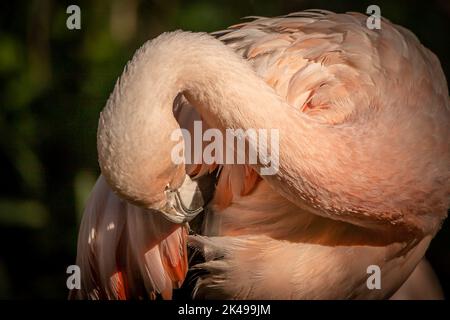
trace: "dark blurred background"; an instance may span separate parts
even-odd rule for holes
[[[96,150],[96,133],[98,116],[126,62],[143,42],[165,31],[180,29],[196,31],[212,31],[222,29],[239,21],[240,17],[251,15],[273,16],[311,8],[327,9],[339,12],[353,11],[364,12],[369,4],[379,4],[383,16],[412,30],[427,47],[437,54],[448,79],[450,76],[450,0],[410,1],[251,1],[247,0],[219,1],[198,0],[194,1],[165,0],[139,1],[114,0],[64,1],[40,0],[36,1],[2,1],[0,5],[0,265],[0,298],[54,298],[63,299],[67,298],[66,279],[66,267],[75,263],[77,232],[85,201],[99,173]],[[427,255],[437,274],[449,298],[450,294],[450,228],[447,222],[432,243]],[[67,30],[66,25],[66,8],[71,4],[77,4],[81,9],[81,30]]]

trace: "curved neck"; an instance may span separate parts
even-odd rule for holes
[[[356,127],[335,127],[321,123],[303,114],[286,103],[259,77],[255,74],[247,62],[219,41],[205,34],[177,32],[160,36],[139,49],[119,80],[100,117],[98,135],[99,161],[103,174],[113,189],[132,202],[149,207],[164,201],[164,188],[178,188],[184,179],[184,166],[174,164],[170,158],[172,143],[169,135],[179,127],[172,113],[173,102],[178,93],[183,93],[210,126],[221,129],[279,129],[279,150],[268,148],[271,155],[277,154],[279,161],[279,171],[274,175],[263,176],[278,192],[297,205],[321,215],[372,228],[384,227],[397,218],[396,229],[403,223],[410,229],[413,222],[398,218],[398,211],[376,198],[372,203],[365,193],[372,192],[366,188],[384,188],[382,184],[367,186],[369,175],[354,179],[348,177],[349,168],[362,158],[353,159],[349,154],[358,154],[358,141],[360,133]],[[256,147],[247,140],[249,149]],[[256,163],[255,167],[258,171],[263,166]]]
[[[98,133],[98,147],[100,167],[111,187],[128,200],[141,205],[155,207],[155,202],[165,201],[161,191],[168,186],[173,189],[179,187],[184,177],[184,166],[174,164],[170,158],[171,150],[175,144],[171,139],[171,134],[179,127],[172,113],[174,99],[179,93],[183,93],[210,126],[224,131],[228,129],[240,129],[279,128],[283,126],[282,109],[292,109],[259,77],[253,72],[248,63],[219,41],[207,35],[182,32],[176,32],[162,35],[156,39],[143,45],[128,64],[116,85],[100,117]],[[279,113],[278,121],[274,121],[273,112]],[[301,124],[297,124],[299,131]]]

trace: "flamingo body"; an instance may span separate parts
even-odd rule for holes
[[[100,117],[98,137],[99,162],[102,172],[86,208],[79,235],[77,263],[82,267],[82,289],[73,295],[79,298],[171,298],[172,290],[181,286],[189,269],[187,244],[203,253],[204,262],[191,267],[208,271],[197,277],[193,296],[199,298],[267,299],[305,299],[387,298],[396,292],[414,270],[446,216],[450,197],[450,107],[446,81],[436,56],[423,46],[410,31],[383,19],[381,30],[369,30],[365,24],[367,17],[356,13],[340,14],[318,11],[307,11],[276,18],[258,18],[210,35],[177,32],[163,35],[143,46],[126,68]],[[170,133],[179,126],[192,133],[195,120],[203,121],[203,130],[210,128],[278,128],[280,132],[279,173],[271,176],[259,175],[263,164],[195,164],[177,165],[170,161]],[[203,195],[203,224],[197,235],[188,236],[187,210],[177,207],[172,200],[176,190],[181,192],[185,208],[200,207],[194,200],[198,194]],[[367,268],[375,264],[382,269],[382,286],[379,291],[367,288]],[[210,201],[202,185],[212,175],[217,176],[216,186],[207,188],[213,195]]]

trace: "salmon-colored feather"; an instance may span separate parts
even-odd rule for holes
[[[180,287],[186,275],[188,266],[186,247],[187,233],[186,227],[171,223],[148,210],[139,208],[119,199],[112,191],[101,176],[100,177],[88,202],[80,230],[77,264],[81,267],[82,281],[82,289],[73,293],[74,296],[89,298],[111,299],[140,298],[155,298],[159,295],[168,299],[172,296],[172,289]]]

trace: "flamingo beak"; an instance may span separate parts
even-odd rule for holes
[[[168,220],[174,223],[181,224],[188,222],[195,218],[200,213],[203,211],[205,205],[209,202],[210,198],[208,200],[208,194],[202,191],[202,179],[192,180],[187,174],[184,181],[179,188],[174,190],[167,186],[165,193],[167,200],[162,208],[157,210]]]

